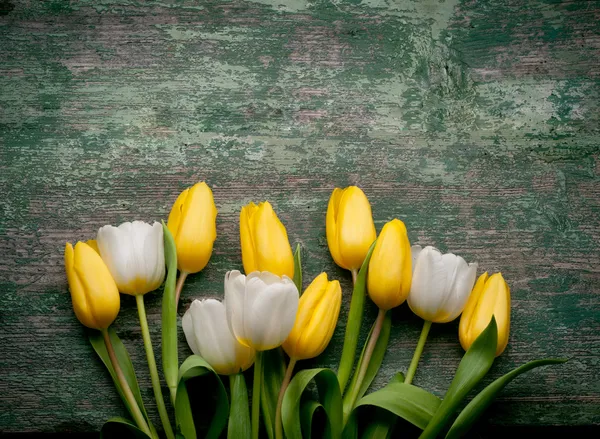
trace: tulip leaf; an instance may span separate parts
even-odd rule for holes
[[[301,424],[307,425],[307,421],[301,422],[301,408],[302,396],[309,384],[314,381],[318,391],[319,401],[322,405],[326,415],[326,424],[324,433],[318,437],[330,439],[337,439],[341,437],[342,421],[342,400],[338,381],[335,373],[329,369],[307,369],[297,373],[290,383],[285,393],[282,408],[282,421],[286,437],[289,439],[303,439]]]
[[[456,373],[444,398],[439,408],[421,435],[419,439],[432,438],[437,437],[449,421],[462,401],[468,393],[485,375],[489,370],[492,365],[495,358],[497,343],[497,326],[495,318],[494,316],[487,327],[479,336],[463,356]]]
[[[374,417],[370,418],[370,422],[368,423],[362,436],[362,439],[386,439],[390,437],[396,422],[396,417],[393,413],[386,410],[377,409],[375,413]],[[405,380],[405,375],[401,372],[399,372],[394,375],[390,381],[390,384],[395,383],[402,384]]]
[[[175,411],[177,427],[185,439],[196,439],[197,435],[190,399],[187,386],[187,381],[199,377],[207,377],[214,380],[216,392],[211,398],[203,395],[203,399],[210,399],[210,404],[214,405],[215,409],[209,424],[205,437],[212,439],[218,438],[227,424],[227,420],[229,415],[229,403],[226,390],[217,374],[211,366],[202,358],[196,355],[192,355],[184,361],[179,370],[179,374],[175,405]]]
[[[302,294],[303,289],[302,272],[301,249],[301,245],[297,243],[296,249],[294,255],[294,272],[293,281],[297,288],[300,295]]]
[[[373,406],[381,408],[401,418],[422,429],[426,427],[438,409],[441,403],[440,399],[420,387],[394,381],[383,388],[364,397],[359,401],[351,417],[356,416],[358,409],[363,406]]]
[[[278,348],[262,352],[263,377],[261,391],[261,410],[264,421],[265,430],[269,439],[274,439],[275,435],[274,427],[277,402],[279,393],[285,373],[286,366],[281,348]]]
[[[108,331],[115,354],[122,371],[139,407],[151,430],[153,436],[158,437],[155,429],[149,418],[144,406],[140,390],[133,365],[126,349],[124,345],[114,330],[109,327]],[[98,331],[90,330],[88,334],[89,341],[109,372],[112,378],[116,388],[128,411],[133,418],[134,416],[131,406],[127,400],[120,384],[106,348],[102,334]]]
[[[177,308],[175,296],[177,269],[177,256],[175,243],[172,235],[163,220],[164,249],[165,259],[167,267],[167,276],[165,281],[162,302],[162,355],[163,371],[171,396],[171,401],[174,402],[177,386],[179,363],[178,359],[177,318]]]
[[[137,427],[134,423],[127,419],[120,417],[113,417],[105,422],[101,429],[100,434],[101,439],[107,438],[124,437],[135,439],[147,439],[150,437]]]
[[[538,367],[554,364],[566,363],[567,359],[561,358],[551,358],[532,361],[525,364],[515,369],[494,381],[473,398],[470,402],[461,412],[451,427],[446,436],[447,439],[452,439],[461,437],[468,432],[471,427],[480,416],[489,406],[501,390],[509,384],[514,379],[520,375],[528,371]]]
[[[366,286],[368,266],[376,241],[374,241],[369,249],[361,268],[357,276],[352,295],[350,309],[347,321],[343,347],[338,372],[338,377],[340,388],[343,394],[353,369],[358,341],[361,328],[364,306],[366,298]]]
[[[300,421],[301,423],[302,437],[305,439],[311,439],[313,426],[313,420],[315,416],[319,410],[324,410],[323,405],[319,402],[313,399],[309,399],[301,403]]]
[[[386,352],[390,335],[391,327],[391,313],[387,312],[385,317],[378,340],[377,341],[374,350],[358,394],[356,400],[361,399],[376,376],[383,361],[384,356]],[[354,402],[349,399],[356,384],[357,378],[357,373],[360,369],[364,358],[365,349],[371,338],[374,326],[373,325],[366,341],[354,374],[344,398],[344,408],[345,412],[350,412],[353,407],[346,407]]]
[[[244,376],[240,373],[229,376],[230,384],[230,398],[231,402],[227,436],[228,438],[243,439],[249,439],[251,436],[251,425],[248,398],[248,392]]]

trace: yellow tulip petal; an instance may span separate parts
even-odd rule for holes
[[[242,253],[242,259],[244,270],[247,274],[258,270],[255,254],[255,246],[253,241],[251,221],[258,208],[253,202],[252,202],[242,208],[240,214],[240,237]]]
[[[344,191],[339,188],[335,188],[329,200],[326,218],[326,233],[329,249],[333,259],[337,265],[345,269],[350,269],[350,267],[346,266],[341,256],[338,241],[338,228],[337,224],[338,218],[339,205]]]

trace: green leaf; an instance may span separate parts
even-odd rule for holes
[[[437,437],[447,424],[461,402],[472,388],[482,379],[489,370],[494,361],[497,343],[497,326],[495,318],[493,316],[489,324],[467,351],[460,363],[454,378],[439,408],[421,435],[419,439],[432,438]]]
[[[230,396],[231,402],[227,436],[228,438],[243,439],[249,439],[251,436],[251,426],[247,386],[243,374],[240,373],[229,376],[230,384]]]
[[[568,360],[561,358],[553,359],[551,358],[532,361],[517,368],[497,379],[480,392],[461,412],[458,417],[452,425],[446,437],[448,439],[452,439],[460,437],[467,433],[470,428],[479,417],[489,406],[501,390],[505,387],[514,379],[520,375],[528,371],[538,367],[554,364],[561,364]]]
[[[375,347],[356,400],[358,400],[363,397],[372,382],[376,376],[379,370],[386,352],[390,335],[391,327],[391,313],[387,312],[381,330],[380,335],[376,343]],[[345,411],[349,412],[352,408],[347,406],[353,403],[351,400],[352,389],[356,386],[357,377],[357,373],[360,369],[364,359],[365,349],[371,338],[374,326],[373,325],[364,346],[354,374],[344,398],[343,402]]]
[[[229,405],[227,393],[219,377],[212,367],[202,358],[196,355],[192,355],[184,361],[179,370],[179,374],[175,405],[175,412],[177,425],[180,432],[186,439],[195,439],[198,437],[191,407],[186,381],[196,377],[207,376],[212,379],[216,380],[216,393],[212,402],[215,406],[215,411],[210,422],[205,438],[217,439],[226,426],[229,413]],[[210,397],[208,395],[203,395],[204,400]]]
[[[302,396],[308,385],[314,380],[319,393],[319,400],[323,407],[327,418],[326,428],[324,433],[321,437],[329,439],[337,439],[341,437],[342,419],[342,401],[338,381],[334,372],[329,369],[309,369],[298,372],[292,380],[285,393],[282,408],[282,422],[287,439],[303,439],[301,425],[306,425],[307,421],[301,422],[301,416],[300,412]]]
[[[108,438],[107,439],[119,437],[125,437],[135,439],[147,439],[150,437],[139,429],[134,423],[127,419],[120,417],[114,417],[106,421],[106,422],[102,427],[100,433],[100,439]]]
[[[386,410],[376,410],[374,418],[370,420],[370,421],[362,435],[362,439],[385,439],[390,438],[396,422],[396,416],[392,413]],[[401,372],[399,372],[394,375],[390,381],[390,384],[395,383],[402,384],[405,380],[405,375]]]
[[[274,429],[276,409],[279,393],[285,373],[286,366],[282,350],[279,348],[262,352],[263,377],[261,391],[261,410],[267,435],[269,439],[274,439],[275,435]]]
[[[177,309],[175,296],[177,269],[177,256],[175,243],[172,235],[163,220],[164,249],[165,259],[167,267],[167,275],[164,287],[162,302],[162,355],[163,371],[171,396],[171,401],[174,401],[177,386],[179,363],[178,359],[177,318]]]
[[[140,390],[133,365],[126,349],[124,345],[112,327],[108,327],[108,332],[119,364],[138,405],[144,416],[154,437],[158,437],[155,429],[148,416],[144,406]],[[92,330],[88,330],[88,338],[95,351],[102,361],[109,372],[112,378],[116,388],[130,415],[134,417],[131,407],[126,399],[107,351],[102,334],[98,331]]]
[[[388,411],[401,418],[422,429],[426,427],[440,406],[441,402],[439,398],[419,387],[393,381],[383,388],[364,397],[359,401],[353,414],[354,417],[359,407],[368,405],[378,407]]]
[[[296,249],[294,255],[294,272],[293,281],[297,288],[300,295],[302,294],[303,290],[302,272],[301,249],[301,245],[297,243]]]
[[[300,414],[300,420],[302,432],[302,437],[305,439],[311,439],[312,432],[313,426],[313,421],[314,417],[319,410],[324,410],[323,405],[319,402],[312,399],[309,399],[301,403]]]
[[[343,348],[338,371],[338,377],[340,388],[343,394],[353,369],[360,330],[361,329],[364,306],[366,298],[366,285],[368,266],[376,241],[374,241],[369,249],[358,275],[354,286],[348,318],[346,326]]]

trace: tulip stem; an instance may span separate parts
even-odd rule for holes
[[[251,421],[252,427],[252,439],[258,439],[260,427],[259,423],[260,413],[260,396],[262,384],[263,367],[262,362],[262,354],[261,350],[256,352],[254,367],[253,385],[252,396],[252,417]]]
[[[290,358],[290,361],[286,370],[285,374],[280,390],[276,409],[275,426],[275,439],[283,439],[282,416],[282,405],[285,393],[286,390],[291,380],[292,374],[297,361],[295,358]]]
[[[189,273],[185,272],[186,271],[181,271],[177,282],[175,293],[175,308],[177,309],[178,304],[182,289],[185,281]]]
[[[345,427],[350,414],[354,408],[372,356],[382,329],[386,314],[386,310],[379,309],[379,311],[375,322],[371,336],[365,348],[364,355],[358,371],[357,372],[357,379],[355,385],[350,389],[349,400],[349,404],[345,407],[346,409],[343,414],[343,424]]]
[[[107,329],[101,329],[101,330],[109,357],[124,395],[131,409],[131,415],[133,416],[134,420],[139,428],[150,437],[153,437],[149,427],[141,411],[117,359],[109,334]]]
[[[356,284],[358,274],[358,270],[354,269],[351,270],[353,285]]]
[[[427,337],[432,324],[432,322],[425,320],[420,336],[418,343],[405,378],[405,384],[411,384],[413,379],[416,372],[417,367],[424,348]]]
[[[166,435],[168,439],[175,439],[170,422],[168,413],[165,406],[154,354],[146,315],[143,295],[135,295],[138,309],[140,324],[145,350],[151,378],[152,385],[157,406],[163,427]]]

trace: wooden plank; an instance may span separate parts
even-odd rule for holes
[[[195,297],[221,297],[224,271],[241,266],[237,220],[240,207],[249,200],[271,200],[293,240],[305,246],[305,281],[323,270],[341,280],[346,298],[350,296],[350,276],[332,264],[324,235],[324,216],[332,187],[358,183],[370,197],[378,229],[393,216],[406,221],[412,243],[431,244],[478,262],[482,270],[502,271],[513,291],[513,329],[508,349],[496,363],[487,381],[530,359],[551,356],[572,357],[567,365],[534,371],[507,389],[489,412],[481,432],[500,426],[584,426],[600,424],[600,388],[597,377],[600,351],[599,246],[600,2],[390,1],[337,2],[293,0],[219,3],[135,1],[21,2],[2,0],[0,4],[0,247],[0,269],[0,431],[75,432],[97,431],[107,417],[125,414],[108,377],[97,360],[72,312],[62,262],[63,243],[92,237],[101,225],[136,219],[164,219],[179,190],[201,179],[213,186],[218,210],[218,237],[212,261],[202,274],[191,277],[184,291],[182,311]],[[442,396],[463,353],[457,341],[457,323],[434,326],[415,382]],[[376,387],[383,385],[395,371],[407,369],[421,326],[405,305],[395,312],[392,342]],[[156,415],[133,300],[125,296],[116,328],[130,350],[150,412]],[[305,363],[335,367],[341,348],[347,300],[333,341],[320,360]],[[159,353],[160,296],[147,296],[150,324]],[[181,356],[190,353],[182,339]]]

